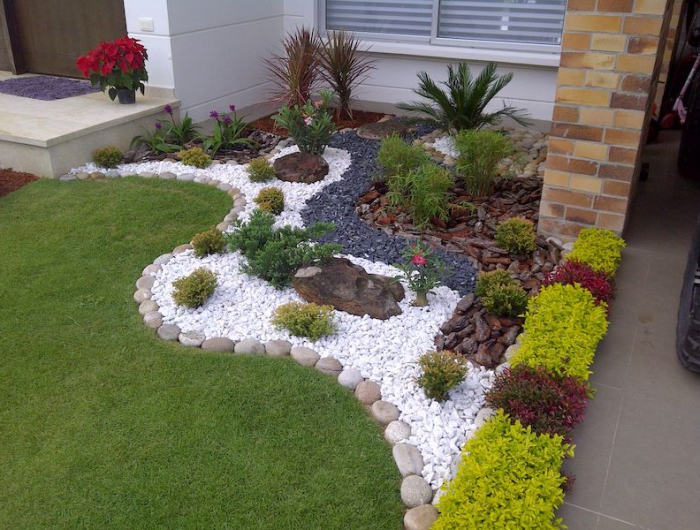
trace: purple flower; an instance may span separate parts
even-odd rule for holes
[[[157,130],[161,130],[162,128],[162,123],[158,121],[155,122],[155,127]]]
[[[218,120],[219,118],[219,113],[216,111],[214,110],[210,112],[210,118]]]
[[[223,120],[224,124],[227,125],[227,126],[232,124],[232,120],[228,115],[224,115]]]
[[[172,115],[173,111],[172,107],[169,104],[164,107],[164,112],[166,112],[168,114]]]
[[[234,104],[230,104],[232,105],[229,105],[229,108],[231,112],[235,112],[236,108]]]

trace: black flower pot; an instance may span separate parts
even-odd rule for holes
[[[117,88],[116,90],[117,94],[117,98],[120,104],[135,104],[135,90],[132,90],[124,88]]]

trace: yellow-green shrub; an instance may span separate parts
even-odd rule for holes
[[[122,159],[122,151],[115,147],[109,146],[97,149],[93,153],[93,160],[98,166],[106,168],[116,168]]]
[[[591,293],[577,284],[572,285],[552,284],[543,288],[536,297],[530,299],[523,328],[524,333],[521,345],[512,360],[513,367],[522,364],[535,368],[542,367],[554,375],[575,377],[586,381],[590,374],[589,367],[593,361],[597,344],[606,334],[608,323],[605,303],[597,305]]]
[[[563,529],[561,518],[555,519],[555,511],[564,499],[563,484],[565,480],[559,470],[564,456],[573,456],[573,446],[564,443],[560,435],[536,435],[529,427],[525,428],[517,421],[513,422],[500,410],[495,417],[485,423],[463,449],[464,453],[455,478],[444,486],[445,494],[440,498],[438,506],[441,514],[430,530],[486,529],[490,530],[509,529]]]
[[[495,240],[498,246],[503,249],[515,254],[525,255],[533,252],[536,248],[536,235],[533,223],[527,219],[514,217],[499,224],[495,233]]]
[[[268,187],[260,190],[254,201],[261,210],[277,215],[283,211],[284,207],[284,195],[281,189],[274,187]]]
[[[624,240],[612,230],[592,227],[581,230],[571,253],[567,256],[567,260],[577,261],[586,263],[595,271],[600,271],[606,273],[609,277],[613,277],[621,260],[621,250],[626,246]]]
[[[181,151],[181,160],[183,164],[195,167],[201,169],[208,167],[211,163],[211,157],[200,148],[198,147],[194,147]]]
[[[217,228],[212,228],[208,230],[197,234],[193,237],[192,242],[195,256],[199,258],[212,254],[222,253],[225,247],[225,242],[222,234]]]
[[[316,340],[324,336],[333,334],[337,328],[333,320],[333,307],[329,305],[320,305],[313,303],[290,302],[276,308],[272,321],[273,325],[278,329],[287,329],[292,335],[305,337]]]
[[[460,384],[464,379],[468,371],[467,360],[464,356],[458,353],[446,350],[427,352],[419,358],[419,362],[422,372],[415,382],[424,390],[426,396],[437,401],[443,401],[447,398],[449,390]]]
[[[199,307],[204,304],[215,291],[217,284],[216,274],[204,268],[198,268],[189,275],[184,277],[179,278],[173,282],[174,291],[172,296],[177,305],[193,308]]]
[[[272,165],[267,159],[260,157],[250,161],[248,168],[248,174],[250,182],[265,182],[275,178],[275,171]]]

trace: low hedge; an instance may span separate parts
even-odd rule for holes
[[[579,261],[587,264],[595,271],[600,271],[605,273],[609,277],[614,276],[621,260],[621,250],[626,246],[623,239],[611,230],[596,228],[587,228],[581,230],[577,239],[574,244],[572,252],[567,257],[567,261]]]

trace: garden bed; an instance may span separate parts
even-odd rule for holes
[[[37,176],[29,173],[15,171],[10,168],[0,168],[0,197],[5,196],[30,183],[39,179]]]
[[[337,130],[350,129],[354,129],[363,125],[379,121],[386,116],[386,114],[366,111],[354,110],[352,119],[343,118],[339,118],[335,112],[332,113],[332,118]],[[288,136],[288,132],[284,129],[278,126],[276,122],[272,119],[272,114],[250,123],[252,127],[260,131],[286,137]]]

